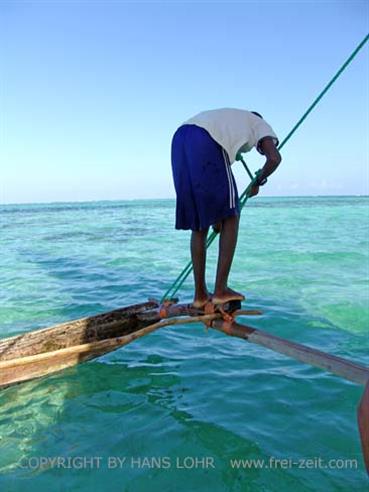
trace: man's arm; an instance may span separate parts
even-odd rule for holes
[[[274,141],[272,137],[264,137],[259,143],[261,151],[266,157],[266,161],[263,167],[259,176],[259,180],[261,181],[269,176],[276,170],[280,163],[282,158],[280,154],[275,145]]]
[[[280,163],[282,158],[276,146],[272,137],[263,137],[259,143],[261,153],[265,155],[266,161],[258,177],[258,181],[260,182],[272,174],[276,170]],[[250,197],[257,195],[259,191],[259,187],[256,183],[250,191]]]

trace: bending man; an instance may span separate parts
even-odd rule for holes
[[[210,300],[215,304],[222,304],[232,300],[243,300],[244,296],[228,287],[228,278],[237,242],[240,208],[236,183],[230,165],[235,162],[237,154],[250,151],[254,147],[266,157],[266,161],[251,192],[251,196],[256,195],[268,176],[273,173],[281,161],[281,157],[277,149],[278,139],[270,125],[258,113],[237,109],[224,108],[202,112],[183,123],[174,134],[172,142],[172,171],[177,198],[176,205],[176,229],[191,229],[191,253],[195,284],[194,307],[201,308]],[[210,297],[206,284],[205,276],[206,260],[206,238],[211,224],[220,232],[219,252],[214,294]]]

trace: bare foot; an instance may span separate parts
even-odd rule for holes
[[[244,295],[229,288],[227,288],[223,291],[219,292],[216,291],[213,296],[212,299],[213,304],[222,304],[226,303],[230,301],[237,300],[241,301],[245,300],[245,299]]]
[[[192,306],[197,309],[201,309],[205,306],[208,301],[209,303],[212,299],[212,294],[208,293],[207,292],[206,296],[203,295],[199,297],[195,296]]]

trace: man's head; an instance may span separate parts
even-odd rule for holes
[[[262,119],[263,119],[262,115],[255,111],[251,111],[251,113],[261,118]]]

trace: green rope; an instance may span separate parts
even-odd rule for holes
[[[355,49],[333,77],[327,84],[317,97],[283,140],[278,147],[278,150],[282,149],[287,142],[296,131],[318,103],[339,77],[363,47],[369,39],[369,33]],[[192,263],[190,260],[175,281],[162,297],[161,302],[168,298],[173,298],[189,275],[192,270]],[[239,157],[248,174],[251,180],[251,181],[240,197],[240,209],[242,210],[247,201],[256,176],[253,176],[242,157]],[[208,248],[212,243],[217,235],[217,233],[213,231],[207,239],[206,248]]]

